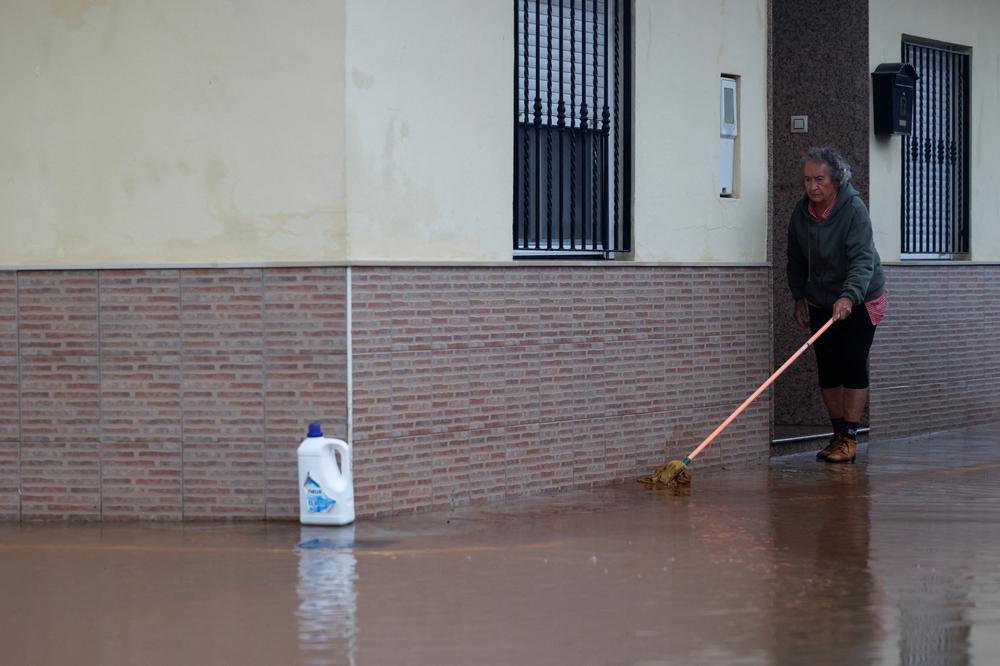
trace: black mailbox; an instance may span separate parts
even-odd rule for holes
[[[913,107],[915,100],[915,88],[918,75],[914,68],[909,63],[884,63],[879,65],[871,75],[873,91],[874,134],[888,134],[911,135]]]

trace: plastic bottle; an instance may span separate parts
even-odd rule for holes
[[[308,434],[298,448],[298,464],[300,507],[300,522],[305,525],[346,525],[354,522],[355,518],[350,446],[342,440],[324,437],[320,422],[309,423]]]

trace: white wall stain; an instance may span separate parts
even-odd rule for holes
[[[510,197],[513,172],[510,68],[513,31],[509,5],[442,0],[436,5],[437,14],[451,17],[445,23],[432,16],[418,3],[401,3],[388,0],[348,0],[349,23],[345,52],[352,80],[346,94],[348,234],[351,257],[360,260],[511,260]]]
[[[95,10],[108,8],[116,4],[111,0],[49,0],[49,7],[53,15],[61,19],[69,27],[75,29],[81,29],[89,17]]]
[[[374,84],[374,76],[364,72],[357,67],[353,67],[351,70],[351,75],[352,81],[355,87],[363,89],[372,87]]]

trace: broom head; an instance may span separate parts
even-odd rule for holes
[[[655,485],[678,486],[689,486],[691,483],[691,475],[687,466],[681,461],[675,459],[664,464],[657,468],[653,475],[645,478],[639,479],[640,482]]]

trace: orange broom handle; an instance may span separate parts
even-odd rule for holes
[[[738,416],[765,390],[836,321],[832,317],[820,328],[783,364],[698,446],[683,462],[687,464],[692,460],[706,447]]]

